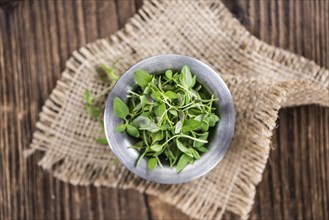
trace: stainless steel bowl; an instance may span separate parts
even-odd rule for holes
[[[134,65],[122,75],[113,88],[107,99],[104,117],[105,131],[108,142],[111,149],[124,166],[137,175],[147,180],[159,183],[170,184],[182,183],[193,180],[205,174],[215,167],[222,159],[228,149],[234,133],[235,121],[235,112],[232,97],[229,90],[224,82],[218,74],[212,68],[200,61],[193,58],[181,55],[171,54],[153,56],[143,60]],[[135,149],[127,148],[134,144],[135,139],[129,136],[124,132],[120,133],[113,131],[121,121],[113,114],[113,101],[115,97],[120,97],[123,101],[127,101],[127,95],[129,90],[133,89],[136,85],[134,81],[134,72],[139,69],[145,70],[152,74],[163,74],[165,70],[169,69],[176,70],[180,70],[184,65],[188,65],[192,73],[196,75],[199,82],[207,89],[209,93],[214,95],[218,100],[215,104],[221,119],[213,129],[208,140],[208,152],[203,154],[200,159],[189,165],[177,174],[175,168],[171,169],[169,166],[157,167],[152,171],[148,169],[146,160],[144,158],[136,167],[135,164],[139,154]]]

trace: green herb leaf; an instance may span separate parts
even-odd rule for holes
[[[164,137],[164,132],[160,131],[159,132],[153,133],[151,135],[152,143],[154,143],[163,139]]]
[[[162,124],[164,125],[159,126],[159,129],[162,130],[167,130],[171,127],[167,124]]]
[[[219,117],[217,115],[213,114],[211,114],[207,119],[208,122],[210,127],[216,126],[214,125],[219,121]]]
[[[166,97],[170,99],[177,99],[178,98],[177,94],[171,91],[167,91],[165,94]]]
[[[86,104],[87,104],[91,105],[93,101],[93,98],[92,98],[90,90],[85,90],[84,97]]]
[[[176,141],[176,142],[178,149],[184,153],[188,152],[190,150],[182,144],[177,138]]]
[[[177,94],[178,98],[178,104],[179,106],[183,106],[185,103],[185,98],[183,98],[183,97],[181,94]]]
[[[121,132],[125,130],[126,129],[126,125],[124,124],[119,124],[115,129],[116,132]]]
[[[120,98],[116,97],[114,99],[113,109],[114,113],[117,117],[122,119],[126,118],[126,117],[129,113],[129,109],[128,107]]]
[[[130,148],[138,150],[136,151],[141,151],[142,149],[142,147],[134,145],[131,146],[127,148]]]
[[[168,147],[167,150],[167,151],[169,158],[173,159],[171,160],[176,160],[176,158],[172,152]]]
[[[177,111],[171,109],[171,110],[168,111],[173,115],[176,116],[178,115]]]
[[[103,120],[99,122],[100,127],[101,127],[103,132],[105,133],[104,121]]]
[[[192,89],[195,85],[196,83],[196,77],[195,75],[192,79],[192,82],[190,86]]]
[[[155,108],[155,113],[156,115],[161,117],[166,111],[166,107],[165,103],[162,103]]]
[[[202,121],[202,126],[199,128],[204,132],[205,132],[209,130],[209,125],[207,121]]]
[[[156,132],[160,130],[160,128],[153,122],[147,117],[140,115],[142,116],[139,116],[132,121],[131,124],[132,125],[141,130],[147,130],[151,132]]]
[[[116,80],[119,78],[115,73],[115,71],[113,67],[114,66],[110,67],[106,66],[108,65],[101,65],[101,68],[105,71],[107,75],[110,80]]]
[[[145,130],[149,131],[153,133],[159,131],[160,129],[155,123],[151,122],[148,126],[144,127],[140,127],[139,129],[141,130]]]
[[[167,70],[165,73],[165,75],[168,79],[172,79],[173,72],[171,70]]]
[[[204,153],[208,152],[208,149],[202,146],[196,149],[199,150],[197,151]]]
[[[145,71],[143,70],[138,70],[136,71],[135,71],[134,75],[134,79],[136,83],[144,89],[152,79],[152,75],[151,75]]]
[[[150,170],[154,170],[157,164],[157,158],[151,158],[149,159],[148,160],[148,167]]]
[[[202,85],[198,85],[195,89],[196,91],[200,91],[202,87]],[[200,94],[200,93],[199,92],[199,94]]]
[[[195,108],[190,108],[189,111],[190,114],[194,115],[198,115],[203,113],[205,113],[200,110],[201,109]]]
[[[151,93],[151,97],[155,100],[156,100],[160,101],[162,97],[162,93],[159,91],[154,91]]]
[[[139,132],[137,128],[129,124],[127,126],[127,133],[134,137],[138,137],[137,138],[140,136]]]
[[[192,154],[195,159],[200,159],[201,158],[200,155],[196,150],[192,149]]]
[[[198,137],[198,139],[203,140],[207,140],[208,138],[209,132],[205,132],[205,133]],[[195,141],[194,147],[198,148],[204,145],[205,143],[197,141]]]
[[[151,146],[150,149],[156,152],[157,152],[161,151],[163,146],[159,144],[155,144]]]
[[[191,157],[185,154],[181,154],[183,155],[181,156],[176,167],[176,172],[178,173],[182,171],[187,165],[189,162],[191,158]]]
[[[146,86],[144,90],[143,94],[145,94],[145,95],[150,93],[151,90],[149,86]]]
[[[193,119],[199,121],[201,122],[205,120],[204,119],[206,118],[206,115],[205,114],[201,114],[197,116]]]
[[[157,132],[161,129],[153,122],[152,122],[147,126],[138,128],[141,130],[146,130],[152,132],[152,133]]]
[[[147,127],[151,122],[151,120],[147,117],[141,115],[137,117],[131,122],[131,125],[135,126],[137,128],[143,127]]]
[[[143,95],[139,97],[140,99],[140,103],[143,105],[141,106],[145,106],[149,104],[150,104],[149,100],[147,99],[145,95]]]
[[[135,149],[139,151],[143,151],[141,150],[147,147],[145,146],[143,141],[140,141],[138,142],[134,145],[133,145],[128,148],[132,148]]]
[[[96,138],[95,141],[100,144],[105,145],[109,144],[108,143],[106,138]]]
[[[175,127],[175,134],[181,133],[180,132],[182,129],[182,122],[180,121],[178,121]]]
[[[110,83],[115,81],[119,78],[115,72],[114,66],[110,67],[106,65],[102,64],[102,65],[96,67],[96,71],[101,80],[106,83]]]
[[[193,81],[191,73],[189,67],[185,65],[185,67],[184,65],[181,71],[180,78],[180,82],[184,88],[188,89],[191,88]]]
[[[202,126],[202,122],[192,119],[187,119],[186,121],[185,119],[182,129],[182,131],[189,131],[196,130],[200,127]]]
[[[103,108],[97,107],[95,107],[91,105],[86,105],[85,108],[88,113],[91,117],[96,118],[103,112]]]

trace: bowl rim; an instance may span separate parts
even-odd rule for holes
[[[216,71],[200,60],[188,56],[177,54],[160,54],[141,60],[133,65],[125,71],[115,84],[108,96],[106,103],[104,115],[104,128],[109,147],[122,164],[132,172],[142,178],[153,182],[165,184],[174,184],[186,182],[194,180],[204,175],[209,172],[215,167],[216,167],[223,158],[228,150],[234,134],[235,124],[235,110],[232,96],[226,84]],[[216,161],[205,161],[209,165],[195,175],[186,177],[186,175],[182,177],[181,173],[183,173],[186,168],[181,172],[177,174],[174,166],[173,169],[176,174],[165,172],[158,175],[151,175],[154,171],[149,171],[146,166],[146,170],[136,168],[141,165],[133,167],[128,164],[123,155],[119,148],[112,142],[112,138],[110,138],[110,134],[114,128],[111,124],[109,119],[112,114],[113,117],[112,104],[116,88],[117,90],[121,82],[127,74],[133,74],[136,69],[143,64],[151,62],[155,60],[164,60],[169,59],[180,59],[187,60],[197,66],[206,69],[208,74],[212,75],[208,77],[213,77],[218,84],[218,90],[221,89],[225,94],[225,98],[228,104],[230,120],[227,129],[229,130],[220,153],[216,159]],[[200,159],[195,162],[202,161],[203,154]],[[192,72],[193,75],[197,75],[197,79],[199,74]],[[174,178],[165,178],[166,174],[169,177],[176,177]],[[220,115],[221,120],[219,121],[219,125],[222,120],[222,115]],[[145,158],[143,158],[144,168],[145,166]],[[162,71],[167,70],[164,67]],[[193,166],[193,164],[187,166]]]

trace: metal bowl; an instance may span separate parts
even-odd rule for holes
[[[224,82],[218,74],[212,68],[200,61],[193,58],[181,55],[171,54],[153,56],[143,60],[134,65],[122,75],[113,88],[107,99],[104,117],[105,131],[108,142],[111,149],[124,166],[137,175],[147,180],[159,183],[168,184],[174,184],[181,183],[193,180],[205,174],[215,167],[222,159],[228,149],[234,133],[235,121],[235,112],[232,97],[229,90]],[[135,165],[139,154],[135,149],[127,148],[137,141],[124,132],[119,133],[114,130],[122,120],[113,115],[113,101],[116,96],[126,102],[128,91],[135,88],[134,73],[137,69],[142,69],[152,74],[162,74],[168,69],[175,70],[180,70],[184,65],[188,65],[192,73],[197,76],[198,81],[212,94],[219,100],[215,102],[217,113],[221,119],[212,130],[209,137],[207,146],[209,151],[203,154],[200,159],[191,164],[187,165],[180,173],[176,174],[176,169],[165,166],[162,168],[158,166],[152,171],[148,170],[147,162],[144,158],[137,166]]]

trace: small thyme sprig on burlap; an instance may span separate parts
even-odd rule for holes
[[[115,130],[119,132],[127,131],[126,132],[137,139],[136,144],[130,147],[139,151],[140,155],[136,163],[136,166],[143,157],[147,158],[149,170],[153,170],[158,165],[162,167],[161,160],[169,162],[170,167],[176,166],[176,173],[180,172],[189,164],[200,158],[200,153],[208,152],[205,146],[208,141],[209,127],[214,127],[220,118],[215,114],[216,109],[213,106],[213,102],[216,100],[212,94],[209,98],[203,89],[202,85],[197,82],[196,76],[193,76],[188,66],[184,66],[180,72],[173,73],[173,70],[168,70],[162,75],[152,75],[143,70],[137,70],[134,74],[134,79],[139,88],[129,91],[128,100],[128,105],[117,97],[114,99],[113,108],[114,114],[123,121]]]
[[[105,107],[105,101],[108,94],[111,90],[118,79],[119,77],[117,73],[115,71],[115,64],[120,60],[116,60],[111,67],[102,64],[102,65],[96,67],[96,71],[98,75],[98,78],[107,85],[104,89],[94,96],[92,96],[90,91],[89,89],[85,90],[84,96],[85,104],[85,109],[89,116],[94,119],[97,120],[102,128],[104,134],[105,134],[104,129],[103,115]],[[100,137],[95,139],[97,143],[105,145],[109,144],[108,143],[106,137]]]

